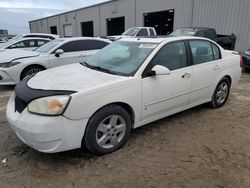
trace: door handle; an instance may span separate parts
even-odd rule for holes
[[[183,80],[185,78],[190,78],[191,76],[191,74],[190,73],[186,73],[182,75]]]
[[[217,66],[214,66],[213,70],[220,70],[220,69],[219,65],[215,65]]]

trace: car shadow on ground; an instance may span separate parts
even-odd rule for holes
[[[13,91],[15,87],[14,85],[2,86],[0,84],[0,93],[3,91],[8,92],[9,91]]]
[[[86,149],[79,149],[52,154],[44,153],[39,152],[29,147],[24,144],[21,144],[14,148],[13,149],[13,155],[20,157],[26,157],[30,160],[34,162],[38,160],[47,165],[48,166],[53,165],[51,166],[58,165],[79,165],[79,163],[92,162],[99,159],[102,156],[96,156],[92,154]],[[179,126],[185,126],[185,118],[192,116],[197,113],[208,110],[212,110],[205,104],[200,106],[199,106],[173,115],[148,124],[144,126],[138,128],[134,130],[132,130],[131,135],[126,145],[121,150],[129,150],[130,147],[135,147],[132,145],[137,144],[138,141],[141,142],[141,140],[145,139],[145,135],[149,136],[158,129],[162,129],[167,126],[171,126],[172,122],[177,121]],[[110,155],[114,155],[112,152]],[[176,124],[172,126],[176,126]],[[120,151],[117,151],[114,153],[118,152]]]

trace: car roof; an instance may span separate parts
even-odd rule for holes
[[[59,37],[59,35],[52,34],[42,33],[25,33],[27,34],[22,34],[22,36],[33,35],[37,35],[46,36]]]
[[[180,29],[184,29],[197,30],[215,30],[213,28],[205,27],[185,27],[181,28],[177,28]]]
[[[69,41],[84,40],[95,40],[104,41],[110,43],[112,43],[110,40],[101,38],[99,37],[71,37],[67,38],[57,38],[60,40],[61,39],[65,41]]]
[[[199,37],[191,36],[169,36],[165,37],[159,37],[161,38],[153,37],[144,37],[146,38],[141,37],[139,38],[137,37],[123,38],[118,41],[131,42],[138,42],[153,43],[157,44],[161,43],[165,41],[167,42],[171,42],[181,40],[199,39],[203,40],[207,40],[209,41],[208,39]]]
[[[38,40],[43,40],[52,41],[50,39],[46,38],[32,37],[27,37],[23,38],[18,39],[20,40],[15,40],[17,41],[30,40],[35,40],[33,39]]]

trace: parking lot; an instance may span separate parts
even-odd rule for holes
[[[5,107],[7,103],[13,87],[0,87],[0,159],[8,158],[6,163],[0,162],[0,177],[1,187],[76,187],[188,187],[192,188],[199,187],[249,187],[250,183],[250,118],[249,114],[250,110],[250,73],[243,73],[240,83],[237,86],[232,92],[229,100],[225,107],[216,110],[211,109],[204,105],[155,122],[133,131],[127,144],[120,150],[107,156],[97,157],[85,152],[78,150],[55,154],[44,154],[33,150],[22,143],[8,126],[5,117]]]

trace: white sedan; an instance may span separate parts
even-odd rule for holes
[[[0,54],[0,85],[14,85],[27,76],[41,71],[47,69],[55,67],[73,63],[77,63],[81,61],[85,61],[91,56],[107,45],[111,43],[109,40],[107,40],[96,38],[84,38],[81,37],[77,38],[65,38],[56,39],[40,47],[33,51],[15,50],[7,50],[1,53]]]
[[[85,63],[80,63],[56,68],[39,73],[32,77],[28,77],[18,84],[7,106],[7,118],[10,125],[22,141],[31,147],[42,152],[51,153],[80,148],[84,146],[97,155],[103,155],[114,151],[124,145],[129,136],[131,130],[154,121],[207,102],[214,108],[222,107],[227,101],[231,87],[237,83],[241,75],[240,56],[233,52],[225,50],[212,41],[204,38],[186,37],[170,37],[172,38],[144,39],[123,39],[107,46]]]
[[[39,38],[31,37],[33,38],[27,38],[15,39],[15,40],[13,39],[7,42],[3,43],[0,44],[0,53],[1,53],[7,50],[14,49],[20,49],[27,50],[31,51],[51,41],[51,39]]]

